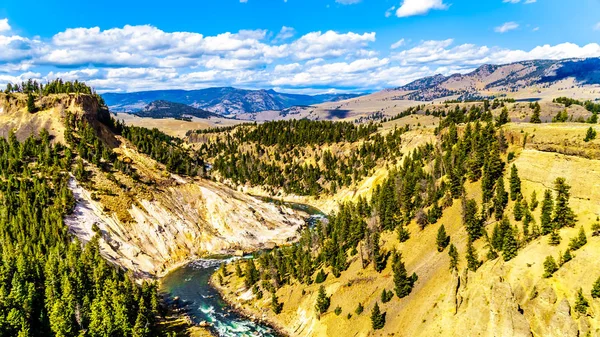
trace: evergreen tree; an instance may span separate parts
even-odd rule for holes
[[[559,262],[559,266],[561,266],[568,262],[572,260],[573,256],[572,258],[571,250],[569,249],[568,248],[562,256]]]
[[[503,177],[500,177],[497,182],[496,187],[496,194],[493,203],[494,211],[496,220],[503,219],[504,211],[508,203],[508,194],[505,189],[504,185],[504,181]]]
[[[596,139],[597,133],[594,129],[593,127],[589,127],[587,131],[584,140],[586,142],[588,142],[592,140]]]
[[[534,211],[538,206],[539,203],[537,199],[537,195],[535,189],[532,193],[531,197],[530,206],[530,211]]]
[[[379,232],[375,232],[372,236],[372,258],[374,266],[374,269],[378,272],[380,272],[384,270],[386,266],[387,259],[386,254],[382,253],[380,250],[380,246],[379,241],[380,239]]]
[[[275,292],[272,293],[271,304],[271,308],[276,315],[277,315],[280,313],[281,313],[283,307],[283,303],[280,303],[277,296]]]
[[[508,261],[512,259],[517,256],[518,244],[513,228],[511,227],[504,235],[503,250],[502,248],[503,257],[504,261]]]
[[[515,221],[521,221],[523,217],[523,213],[524,211],[522,207],[522,202],[520,201],[522,200],[517,200],[514,205],[513,212],[514,217]],[[520,194],[519,196],[519,199],[521,198]]]
[[[530,123],[538,123],[538,124],[542,122],[540,118],[541,107],[540,107],[539,103],[536,102],[537,105],[535,105],[533,114],[532,115],[530,119]]]
[[[448,253],[450,258],[450,262],[449,269],[452,271],[458,271],[459,259],[458,251],[454,245],[455,244],[450,244],[450,247]]]
[[[33,113],[36,112],[35,101],[34,97],[30,92],[27,97],[27,110],[29,113]]]
[[[327,295],[325,291],[325,289],[323,285],[322,284],[319,288],[318,295],[316,303],[315,308],[319,315],[320,315],[326,312],[330,305],[330,299]]]
[[[579,288],[577,295],[574,310],[583,315],[587,314],[587,311],[589,307],[589,303],[585,297],[584,298],[582,288]]]
[[[360,315],[364,310],[364,306],[361,304],[363,303],[359,303],[357,306],[357,308],[355,310],[356,315]]]
[[[320,270],[317,274],[315,278],[315,283],[319,284],[324,282],[326,280],[327,276],[327,274],[322,270],[324,269],[320,269]]]
[[[442,224],[439,228],[436,240],[438,252],[442,252],[448,245],[450,241],[450,236],[447,235],[444,225]]]
[[[549,244],[555,246],[559,245],[561,241],[561,238],[558,232],[558,230],[553,230],[550,235],[549,240]]]
[[[592,299],[593,298],[600,298],[600,276],[593,285],[591,292]]]
[[[496,126],[498,127],[508,123],[510,120],[508,116],[508,111],[507,107],[504,107],[501,112],[499,116],[496,119]]]
[[[572,238],[569,245],[569,249],[573,250],[573,251],[577,250],[582,247],[587,243],[587,239],[583,226],[581,226],[577,237]]]
[[[518,171],[516,167],[517,166],[513,164],[511,168],[510,181],[510,196],[512,201],[515,201],[521,192],[521,180],[518,175]]]
[[[385,313],[381,313],[378,303],[376,302],[371,314],[371,319],[372,327],[375,331],[376,330],[382,329],[385,325]]]
[[[471,240],[469,239],[467,243],[467,250],[466,255],[467,265],[468,269],[474,272],[481,266],[481,262],[478,257],[477,251],[475,249]]]
[[[555,182],[555,189],[557,193],[555,201],[554,213],[552,221],[553,225],[557,228],[570,227],[574,227],[576,220],[575,214],[574,214],[569,205],[569,201],[570,193],[569,191],[571,187],[566,184],[564,178],[557,178]]]
[[[545,272],[543,276],[546,278],[550,278],[558,269],[558,265],[556,263],[555,259],[551,256],[547,256],[543,264]]]
[[[418,277],[414,272],[409,278],[405,266],[399,253],[395,253],[393,259],[393,276],[396,294],[399,298],[403,298],[409,295]]]
[[[259,271],[257,269],[253,259],[249,259],[246,264],[246,269],[244,275],[245,275],[245,279],[244,281],[247,288],[250,289],[255,283],[259,281],[260,277]]]
[[[464,221],[467,233],[468,233],[471,240],[475,241],[483,235],[483,226],[482,219],[478,215],[478,210],[476,201],[472,199],[466,200],[464,211]]]
[[[550,234],[552,231],[552,216],[554,205],[552,197],[552,193],[549,189],[544,192],[544,198],[542,202],[541,211],[541,234],[544,235]]]
[[[393,298],[394,294],[391,290],[389,291],[388,291],[385,289],[384,288],[381,295],[381,299],[382,303],[386,303],[390,301]]]

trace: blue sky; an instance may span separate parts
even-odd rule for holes
[[[439,73],[467,72],[484,63],[504,63],[538,58],[599,57],[600,53],[600,0],[481,0],[239,0],[153,1],[83,1],[69,2],[49,0],[26,6],[17,1],[2,2],[0,11],[0,85],[32,77],[44,81],[57,77],[85,80],[101,91],[131,91],[176,88],[190,89],[224,85],[248,88],[270,88],[290,92],[369,91],[401,85],[418,78]]]

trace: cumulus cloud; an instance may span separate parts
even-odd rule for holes
[[[519,24],[515,22],[507,22],[502,25],[494,28],[495,32],[502,33],[504,33],[518,28],[519,26]]]
[[[456,44],[453,39],[413,42],[401,39],[382,50],[372,49],[376,38],[376,32],[352,32],[318,31],[296,36],[294,28],[283,27],[277,32],[262,30],[246,30],[210,35],[192,32],[166,32],[151,25],[103,29],[96,27],[67,29],[47,39],[21,37],[10,31],[0,36],[0,85],[25,79],[50,80],[60,77],[69,80],[84,80],[101,92],[183,88],[194,89],[215,86],[234,86],[248,88],[279,88],[283,90],[348,90],[355,91],[374,90],[402,85],[416,79],[438,73],[448,74],[469,71],[485,63],[497,64],[536,59],[556,59],[576,57],[600,57],[600,45],[593,43],[583,46],[570,43],[538,46],[528,50],[516,50],[491,46],[470,44]]]
[[[442,0],[404,0],[400,7],[396,11],[396,17],[408,17],[410,16],[427,14],[431,10],[444,10],[448,8],[448,5],[444,4]]]
[[[5,19],[0,19],[0,33],[3,32],[9,31],[11,30],[11,26],[9,25],[8,20],[7,18],[3,18]]]

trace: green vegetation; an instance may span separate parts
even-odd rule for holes
[[[582,101],[570,98],[564,97],[560,97],[553,99],[554,104],[555,103],[565,104],[565,107],[569,107],[572,105],[578,105],[582,106],[587,110],[595,114],[600,112],[600,104],[596,103],[594,103],[591,101]]]
[[[597,133],[594,129],[593,127],[589,127],[587,131],[584,140],[586,142],[588,142],[592,140],[596,139]]]
[[[323,285],[322,284],[319,288],[318,295],[316,303],[315,308],[318,313],[318,314],[322,314],[326,312],[328,309],[330,305],[330,299],[327,295],[325,291],[325,289]]]
[[[446,232],[443,223],[439,228],[436,240],[438,251],[438,252],[442,252],[448,245],[450,242],[450,236],[446,234]]]
[[[72,163],[72,150],[61,145],[50,145],[47,131],[42,131],[38,139],[31,137],[20,144],[12,133],[8,140],[0,138],[0,187],[2,220],[0,224],[0,255],[2,259],[0,266],[0,287],[3,299],[0,303],[0,336],[77,336],[87,332],[88,336],[154,336],[158,334],[155,322],[161,310],[154,284],[144,283],[141,288],[135,284],[132,278],[110,265],[100,256],[97,236],[83,247],[79,241],[70,237],[62,218],[74,207],[74,199],[68,187],[69,173]]]
[[[587,314],[587,311],[589,307],[589,303],[587,299],[583,296],[583,292],[581,288],[578,291],[574,308],[576,312],[577,312],[583,315]]]
[[[458,271],[459,259],[458,251],[454,245],[455,244],[450,244],[450,248],[449,249],[448,254],[450,258],[450,265],[449,267],[450,271]]]
[[[591,292],[592,299],[593,298],[600,298],[600,276],[593,285]]]
[[[543,276],[546,278],[550,278],[557,270],[558,272],[558,266],[556,263],[555,259],[551,256],[547,256],[544,262],[544,271],[545,271]]]
[[[399,157],[400,137],[408,128],[394,129],[384,137],[376,132],[379,127],[375,124],[357,126],[352,123],[302,120],[268,122],[263,124],[239,126],[230,132],[226,131],[216,134],[200,147],[199,155],[204,158],[210,158],[213,163],[213,167],[223,178],[231,180],[235,184],[247,184],[266,187],[274,191],[281,188],[285,193],[292,193],[300,195],[318,195],[324,192],[335,193],[337,189],[357,182],[372,173],[378,162],[383,159],[392,160]],[[358,150],[345,153],[329,150],[330,146],[342,145],[346,143],[355,144]],[[314,158],[315,162],[306,162],[304,158]]]
[[[376,304],[372,310],[371,317],[371,321],[373,330],[378,330],[382,329],[385,325],[386,317],[386,313],[381,313],[378,303],[374,303]]]

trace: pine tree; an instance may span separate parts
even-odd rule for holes
[[[552,214],[554,207],[552,196],[552,192],[549,190],[544,191],[544,198],[542,202],[541,211],[541,234],[544,235],[550,234],[552,231]]]
[[[386,255],[380,251],[380,245],[379,243],[380,237],[378,232],[375,232],[372,236],[372,258],[374,266],[374,269],[378,272],[380,272],[384,270],[386,266],[387,258],[386,260]]]
[[[504,107],[501,112],[499,116],[496,119],[496,126],[498,127],[508,123],[510,120],[508,116],[508,111],[507,107]]]
[[[589,307],[589,303],[585,297],[584,298],[582,288],[579,288],[577,295],[574,310],[583,315],[587,314],[587,311]]]
[[[280,314],[282,310],[284,304],[279,302],[275,292],[273,292],[272,295],[271,304],[271,308],[276,315]]]
[[[521,180],[519,176],[518,175],[518,171],[516,167],[517,166],[513,164],[511,168],[510,181],[510,196],[512,201],[515,201],[521,192]]]
[[[316,310],[319,314],[320,315],[326,312],[330,305],[330,299],[327,295],[325,291],[325,289],[323,285],[322,284],[319,288],[318,295],[315,307]]]
[[[30,92],[27,97],[27,110],[29,113],[33,113],[36,112],[35,101],[34,97]]]
[[[583,226],[581,226],[580,229],[578,236],[571,239],[569,246],[570,249],[574,251],[577,250],[582,247],[587,243],[587,239]]]
[[[517,240],[515,237],[514,231],[512,227],[504,234],[503,250],[502,248],[503,257],[504,261],[508,261],[512,259],[517,256],[518,244]]]
[[[360,315],[364,310],[364,306],[361,304],[363,303],[359,303],[357,306],[357,308],[355,310],[356,315]]]
[[[523,210],[521,200],[517,200],[514,205],[513,212],[514,217],[515,221],[521,221],[523,217]],[[520,196],[519,194],[519,198],[521,198]]]
[[[468,199],[465,204],[464,219],[466,230],[471,240],[475,241],[483,235],[483,226],[482,219],[478,215],[478,209],[476,201],[472,199]]]
[[[372,327],[375,331],[376,330],[382,329],[385,325],[385,313],[381,313],[378,303],[377,302],[372,310],[371,317]]]
[[[549,237],[549,241],[548,241],[550,245],[555,246],[559,245],[561,241],[561,238],[559,233],[558,230],[553,230],[550,235]]]
[[[466,255],[467,265],[468,269],[474,272],[481,266],[481,262],[478,257],[477,252],[474,247],[472,241],[469,239],[467,243],[467,250]]]
[[[414,272],[409,278],[405,266],[399,253],[395,253],[393,259],[393,277],[395,288],[396,295],[400,298],[403,298],[409,295],[418,277]]]
[[[543,264],[545,273],[542,275],[546,278],[550,278],[558,269],[558,265],[556,263],[555,259],[551,256],[547,256]]]
[[[459,261],[459,257],[458,252],[454,244],[450,244],[450,247],[448,253],[450,258],[450,262],[449,269],[452,271],[458,270]]]
[[[537,103],[534,108],[534,111],[530,119],[530,123],[541,123],[540,115],[541,109],[540,105],[536,102]]]
[[[259,272],[257,269],[253,259],[249,259],[247,263],[246,264],[246,270],[244,274],[245,276],[245,284],[248,289],[252,287],[255,283],[259,281],[260,277]]]
[[[450,236],[447,235],[444,225],[442,224],[439,228],[436,240],[438,252],[442,252],[448,245],[450,240]]]
[[[588,142],[592,140],[596,139],[597,133],[591,126],[587,131],[584,140],[586,142]]]
[[[591,293],[592,298],[600,298],[600,277],[599,277],[594,284],[592,288]]]
[[[532,193],[531,197],[530,206],[530,211],[534,211],[538,206],[539,203],[537,199],[537,195],[535,189]]]
[[[494,211],[496,220],[501,220],[504,214],[504,211],[508,203],[508,194],[505,189],[504,184],[504,178],[500,177],[497,182],[496,187],[496,194],[493,203]]]
[[[322,270],[324,269],[320,269],[320,270],[317,274],[315,278],[315,283],[319,284],[324,282],[326,280],[327,276],[327,274]]]
[[[576,220],[575,214],[574,214],[569,205],[569,201],[570,193],[569,191],[571,187],[566,184],[564,178],[557,178],[555,182],[555,189],[557,193],[555,201],[554,213],[552,221],[553,225],[557,228],[570,227],[574,227]]]
[[[573,256],[572,258],[571,250],[569,249],[568,248],[562,256],[559,262],[559,266],[561,266],[568,262],[572,260]]]

